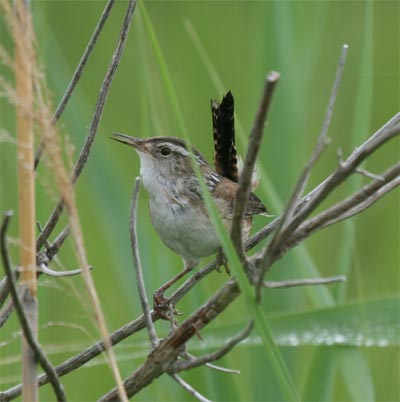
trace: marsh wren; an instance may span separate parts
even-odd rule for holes
[[[202,195],[202,191],[192,166],[192,161],[189,155],[191,151],[219,211],[222,220],[228,231],[231,225],[234,201],[238,187],[238,183],[220,174],[213,170],[199,151],[193,148],[189,149],[183,140],[173,137],[155,137],[144,139],[136,138],[116,133],[110,138],[134,147],[140,158],[140,170],[144,186],[149,194],[149,205],[151,221],[159,236],[166,245],[184,259],[186,272],[193,268],[202,258],[217,252],[220,245],[219,240],[207,212]],[[246,238],[250,230],[253,215],[268,213],[262,202],[251,192],[245,213],[243,229]]]

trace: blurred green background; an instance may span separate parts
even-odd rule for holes
[[[274,215],[279,215],[314,145],[323,120],[342,44],[347,43],[350,48],[329,134],[332,141],[314,170],[307,191],[324,179],[337,165],[336,149],[341,148],[345,156],[399,110],[399,2],[390,1],[146,1],[146,7],[171,74],[191,141],[211,163],[213,157],[210,98],[220,99],[228,88],[234,93],[238,150],[243,155],[267,71],[278,70],[281,75],[272,106],[259,159],[262,181],[256,192]],[[266,290],[263,307],[302,400],[357,401],[399,401],[398,293],[399,289],[399,191],[389,194],[363,214],[319,233],[278,261],[268,278],[272,280],[347,274],[347,283],[326,288]],[[130,202],[134,179],[139,173],[139,161],[134,151],[108,139],[113,131],[141,137],[168,135],[182,137],[141,13],[137,7],[124,56],[113,83],[91,156],[77,187],[77,199],[90,263],[110,331],[136,318],[141,313],[132,263],[128,226]],[[61,97],[102,12],[106,1],[32,1],[39,52],[56,105]],[[40,340],[54,363],[59,363],[99,339],[81,277],[66,279],[41,278],[39,290],[40,314]],[[220,365],[241,370],[240,376],[199,368],[182,376],[210,400],[279,401],[283,398],[255,331],[251,339],[221,360]],[[98,92],[113,51],[127,3],[118,0],[60,123],[66,150],[73,143],[77,156],[90,124]],[[138,229],[141,255],[149,295],[182,267],[180,259],[162,244],[149,222],[146,192],[140,194]],[[95,400],[114,385],[103,356],[63,379],[69,400]],[[202,333],[204,341],[193,340],[188,349],[197,355],[213,350],[248,321],[248,309],[240,299]],[[19,329],[14,315],[0,331],[0,389],[6,389],[20,381]],[[17,208],[15,143],[5,140],[3,131],[1,146],[1,211]],[[144,331],[121,343],[115,350],[124,377],[140,365],[149,350]],[[190,396],[166,375],[145,388],[135,399],[148,401],[191,400]],[[38,170],[37,219],[44,224],[58,196],[44,159]],[[188,315],[227,280],[225,273],[212,273],[177,306]],[[364,167],[378,174],[399,159],[399,142],[395,139],[376,153]],[[15,137],[15,109],[3,98],[1,102],[1,128]],[[361,175],[344,184],[323,204],[329,205],[369,181]],[[58,264],[67,269],[77,268],[70,240],[59,254]],[[344,316],[350,329],[344,345],[337,345],[332,336]],[[12,54],[12,45],[2,18],[1,23],[1,42]],[[304,325],[310,324],[321,337],[299,337]],[[42,387],[40,400],[54,400],[50,387]],[[161,337],[168,333],[167,323],[156,324]],[[9,234],[17,240],[17,215]],[[13,80],[9,70],[1,65],[1,76]],[[262,216],[255,221],[255,230],[268,222]],[[18,259],[16,241],[10,247],[15,263]],[[352,313],[344,315],[348,303]]]

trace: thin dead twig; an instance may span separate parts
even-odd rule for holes
[[[105,351],[105,345],[103,341],[98,341],[75,356],[72,357],[54,368],[60,377],[69,373],[81,367],[86,363],[96,357]],[[144,319],[144,316],[142,316],[118,329],[109,335],[112,346],[117,344],[131,335],[141,330],[146,327]],[[22,390],[21,384],[14,386],[0,394],[1,397],[5,400],[11,400],[19,396]],[[46,385],[49,381],[47,374],[42,374],[38,376],[39,386]],[[158,316],[153,312],[152,316],[153,320],[158,319]]]
[[[79,177],[88,159],[97,131],[111,84],[113,80],[124,50],[130,25],[133,17],[136,5],[136,0],[130,0],[128,6],[114,53],[107,71],[99,93],[91,123],[86,139],[74,168],[72,176],[72,183],[75,184]],[[62,198],[57,204],[37,240],[37,249],[40,249],[53,231],[60,217],[64,207]]]
[[[67,401],[62,385],[54,368],[49,361],[37,341],[36,337],[32,331],[24,310],[22,303],[18,294],[17,287],[9,260],[6,242],[6,234],[9,222],[13,212],[8,212],[6,212],[0,230],[1,254],[2,259],[6,275],[9,279],[11,296],[17,313],[24,336],[35,358],[39,363],[47,375],[58,401]]]
[[[115,356],[113,352],[104,315],[101,308],[100,302],[93,279],[90,273],[78,211],[76,206],[75,197],[73,186],[83,167],[87,159],[88,155],[83,152],[84,158],[78,160],[72,179],[69,179],[68,174],[62,162],[61,150],[55,130],[50,117],[50,109],[45,99],[46,87],[41,85],[40,79],[36,79],[36,89],[39,105],[43,115],[40,121],[43,125],[42,130],[42,135],[53,166],[58,187],[61,193],[61,207],[66,207],[68,215],[78,260],[79,264],[82,268],[82,275],[93,309],[98,328],[104,342],[109,363],[117,386],[119,399],[123,401],[128,401],[125,392]],[[107,94],[116,70],[117,66],[114,62],[122,52],[123,46],[126,41],[128,30],[133,17],[136,4],[135,0],[131,0],[128,5],[117,48],[114,54],[114,59],[110,65],[111,67],[103,83],[102,89]],[[93,130],[86,139],[86,143],[93,142],[104,106],[106,96],[100,95],[93,120],[97,123],[91,126]],[[41,233],[42,236],[46,230],[46,226]]]
[[[238,370],[233,369],[229,369],[225,367],[214,365],[216,364],[209,363],[205,363],[205,366],[214,370],[224,372],[230,374],[240,374],[240,371]],[[188,360],[193,360],[198,359],[194,356],[187,352],[183,352],[181,355],[181,357],[183,357]]]
[[[289,250],[314,233],[327,227],[349,218],[362,211],[370,206],[396,187],[400,185],[399,169],[400,165],[396,165],[389,169],[381,176],[385,178],[384,184],[380,179],[376,180],[365,186],[359,191],[355,193],[351,196],[327,209],[316,216],[300,224],[298,228],[291,234],[285,243],[284,247],[280,248],[279,252],[275,253],[270,262],[272,264]],[[255,255],[255,259],[260,258]]]
[[[360,146],[356,148],[346,160],[341,162],[333,174],[332,174],[305,197],[300,204],[296,213],[292,220],[287,226],[285,230],[291,233],[309,215],[330,193],[352,174],[356,171],[355,170],[364,160],[388,141],[400,133],[400,113],[398,113],[379,129]]]
[[[205,365],[210,362],[218,360],[225,355],[230,351],[239,343],[243,340],[248,337],[252,330],[253,326],[253,322],[250,322],[245,328],[233,337],[226,342],[224,346],[220,349],[214,352],[201,357],[192,358],[187,361],[176,361],[167,372],[172,373],[176,373],[182,371],[191,369]]]
[[[71,270],[65,271],[57,271],[53,270],[48,267],[43,263],[39,265],[38,272],[45,274],[52,277],[64,277],[77,275],[82,273],[82,269]],[[91,269],[90,265],[88,268]]]
[[[156,347],[158,343],[158,340],[153,323],[150,309],[146,293],[142,270],[138,247],[137,236],[137,228],[136,226],[138,197],[140,185],[140,177],[136,177],[131,206],[130,228],[131,244],[136,277],[140,300],[142,307],[152,349]]]
[[[125,387],[128,397],[135,395],[138,391],[168,370],[172,363],[175,362],[186,342],[224,310],[240,293],[239,288],[235,280],[231,278],[204,304],[197,310],[176,329],[160,342],[142,366],[124,380]],[[117,390],[113,389],[98,400],[102,402],[118,400]]]
[[[382,177],[373,173],[368,171],[365,169],[359,167],[359,168],[356,169],[355,172],[360,174],[368,178],[370,178],[380,180],[385,180]]]
[[[380,176],[386,181],[382,182],[381,177],[366,185],[360,190],[341,202],[329,208],[307,221],[301,224],[298,228],[291,236],[288,242],[290,247],[317,231],[350,217],[360,212],[374,203],[389,191],[400,185],[400,164],[397,164],[386,171]]]
[[[61,233],[56,238],[53,243],[46,246],[45,256],[38,254],[37,259],[37,264],[39,265],[43,262],[49,263],[57,254],[63,243],[71,231],[68,224]],[[6,299],[9,294],[8,278],[4,277],[0,282],[0,306],[2,306]]]
[[[68,224],[61,233],[57,237],[52,244],[51,244],[46,248],[45,252],[41,252],[37,254],[37,264],[40,266],[43,262],[50,263],[57,254],[59,250],[68,235],[69,235],[70,229]],[[4,306],[3,305],[9,294],[10,290],[9,281],[7,275],[0,281],[0,306]],[[14,308],[11,298],[6,306],[0,311],[0,329],[8,319],[12,313]],[[15,273],[17,278],[19,277],[19,273],[17,270]],[[37,274],[39,277],[42,273],[38,271]]]
[[[320,278],[314,278],[280,281],[276,282],[272,281],[264,281],[262,285],[263,287],[271,289],[277,289],[293,287],[301,286],[318,285],[323,285],[336,283],[345,282],[347,278],[344,276],[334,276],[336,277]]]
[[[95,29],[82,57],[60,102],[53,117],[53,124],[56,123],[62,114],[75,87],[79,80],[90,55],[115,2],[115,0],[109,0],[97,24]],[[52,213],[47,223],[45,232],[40,234],[37,240],[37,249],[40,249],[53,231],[63,210],[62,201],[59,201]],[[4,278],[0,284],[0,305],[2,305],[9,293],[8,286],[6,282],[7,278]],[[94,115],[89,133],[96,131],[101,117],[102,111]],[[109,68],[109,72],[113,69],[113,65],[118,66],[122,52],[115,51]],[[129,24],[124,24],[123,29],[124,33],[121,33],[119,41],[117,45],[122,43],[122,51],[123,49]],[[35,168],[37,167],[43,151],[43,144],[41,144],[37,152],[35,159]],[[98,97],[107,97],[108,90],[105,89],[105,81]],[[86,147],[85,153],[89,153],[91,144],[85,143],[84,148]],[[68,225],[62,232],[69,232]],[[101,102],[98,99],[96,109]],[[108,80],[112,81],[113,76]],[[81,155],[84,153],[82,149]],[[106,75],[106,80],[109,75]]]
[[[116,0],[109,0],[106,5],[102,13],[93,33],[85,50],[76,68],[65,92],[55,112],[52,123],[54,124],[58,121],[62,114],[77,84],[78,83],[91,53],[103,28],[105,23],[109,16],[112,8]],[[38,149],[35,156],[35,162],[34,166],[36,170],[39,163],[44,150],[44,142],[42,141],[39,145]]]
[[[363,144],[355,149],[345,161],[340,160],[338,169],[305,196],[301,200],[296,208],[294,219],[297,219],[298,213],[308,206],[311,210],[307,214],[311,213],[312,210],[329,195],[329,193],[348,177],[359,164],[372,153],[385,143],[400,133],[400,113],[397,113],[386,123],[381,127]],[[250,249],[267,237],[277,228],[282,218],[278,216],[275,220],[260,230],[255,234],[245,241],[246,250]],[[367,144],[368,148],[364,148]]]
[[[242,230],[242,224],[244,213],[246,209],[247,203],[250,193],[251,181],[256,159],[262,142],[265,123],[270,106],[275,87],[280,77],[279,73],[272,71],[267,76],[263,92],[252,130],[250,135],[248,148],[241,175],[239,181],[239,187],[235,198],[232,223],[231,232],[232,240],[241,260],[245,261],[245,254],[243,249]]]
[[[285,234],[282,233],[279,248],[277,244],[273,247],[269,246],[260,260],[263,267],[263,272],[266,273],[272,264],[276,259],[273,255],[274,253],[282,254],[282,247],[285,248],[283,239],[287,239],[315,208],[337,187],[352,174],[354,173],[359,164],[386,142],[400,133],[400,113],[398,113],[376,132],[365,142],[359,147],[355,149],[349,157],[345,161],[340,163],[335,172],[326,179],[305,197],[302,200],[296,208],[296,212],[292,219],[286,226],[284,230]]]
[[[311,170],[327,144],[327,136],[328,130],[332,116],[335,103],[344,68],[348,47],[347,45],[343,45],[331,94],[329,100],[327,109],[323,124],[317,143],[311,156],[306,166],[298,179],[296,186],[287,206],[284,211],[274,235],[265,252],[261,265],[262,269],[256,287],[256,296],[259,301],[261,297],[261,287],[269,265],[268,263],[274,250],[279,248],[287,237],[286,224],[291,221],[301,198],[304,192],[305,187],[308,182]]]

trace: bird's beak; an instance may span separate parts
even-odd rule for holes
[[[145,141],[141,139],[129,136],[124,134],[118,133],[113,133],[110,138],[125,144],[132,146],[137,150],[143,152],[148,152],[147,148],[145,145]]]

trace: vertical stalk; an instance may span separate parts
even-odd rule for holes
[[[21,298],[32,333],[37,337],[37,298],[36,263],[35,216],[34,156],[33,113],[33,97],[32,80],[33,62],[32,25],[29,4],[26,0],[14,0],[14,10],[16,18],[15,41],[15,78],[18,103],[16,109],[18,170],[19,224],[21,275]],[[35,358],[25,339],[23,337],[22,344],[23,400],[32,402],[38,400],[37,367]]]

